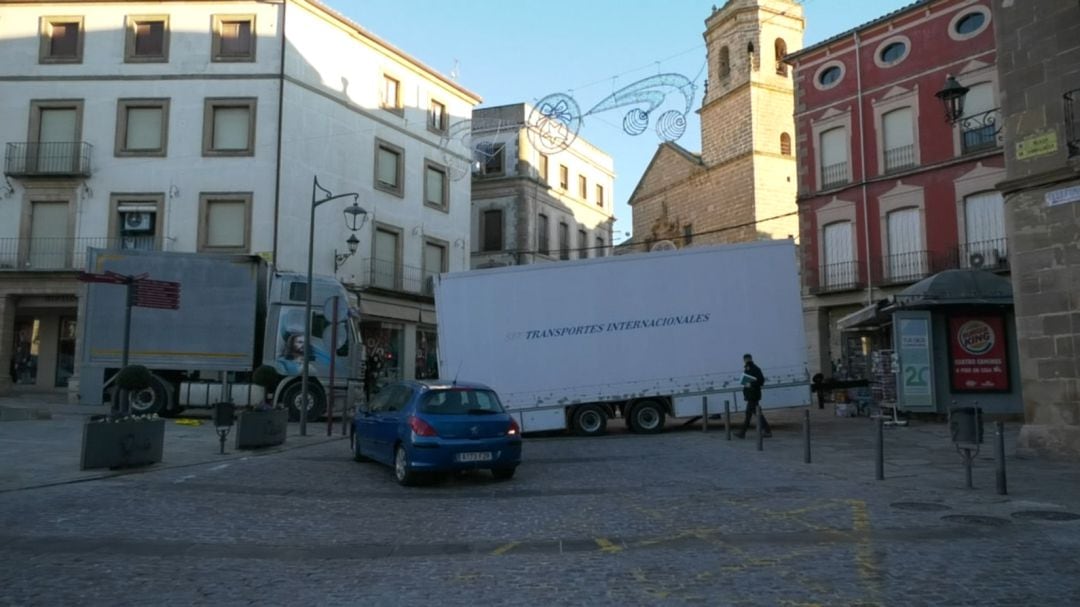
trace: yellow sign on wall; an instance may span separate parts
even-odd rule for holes
[[[1052,131],[1032,135],[1017,142],[1016,147],[1016,158],[1019,160],[1026,160],[1056,153],[1058,149],[1057,136],[1056,132]]]

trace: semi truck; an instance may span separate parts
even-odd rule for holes
[[[632,432],[653,433],[662,431],[668,418],[721,414],[726,399],[733,410],[740,410],[744,354],[750,353],[766,375],[762,405],[765,409],[809,404],[810,392],[795,244],[790,240],[775,240],[477,270],[441,275],[435,283],[440,375],[445,380],[475,381],[492,386],[525,433],[568,429],[579,435],[604,434],[610,420],[622,419]]]
[[[87,272],[100,276],[109,273],[180,283],[179,309],[132,307],[128,364],[146,366],[153,374],[152,386],[128,394],[130,409],[135,414],[175,415],[186,408],[207,408],[227,398],[240,406],[270,401],[287,406],[294,421],[305,409],[309,420],[321,418],[334,394],[352,397],[361,390],[363,355],[355,315],[350,313],[349,293],[332,277],[313,277],[311,340],[308,358],[309,398],[305,408],[301,394],[301,376],[304,364],[304,315],[308,285],[305,275],[274,270],[259,256],[124,250],[88,249]],[[80,353],[79,400],[85,404],[102,404],[117,395],[111,381],[121,367],[127,288],[121,284],[87,283]],[[281,378],[271,395],[250,381],[253,371],[261,365],[273,366]],[[335,381],[329,383],[332,360]]]

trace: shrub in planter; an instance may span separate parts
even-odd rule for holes
[[[111,419],[103,416],[99,419],[92,419],[84,425],[82,448],[80,464],[80,469],[105,468],[120,468],[146,465],[160,462],[162,458],[165,426],[164,421],[155,415],[149,416],[127,416]]]
[[[252,373],[252,382],[264,388],[266,395],[262,405],[248,407],[239,414],[236,429],[236,449],[247,449],[278,445],[285,442],[288,419],[288,410],[273,407],[274,391],[282,378],[272,366],[262,365]]]

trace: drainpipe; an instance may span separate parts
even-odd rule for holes
[[[868,192],[866,174],[867,169],[865,144],[866,140],[863,106],[863,92],[861,76],[861,61],[860,50],[861,40],[857,31],[853,35],[855,50],[857,91],[856,98],[858,117],[861,170],[860,178],[863,208],[863,219],[867,291],[867,305],[872,305],[873,297],[872,260],[870,242]]]
[[[279,22],[280,43],[281,47],[280,55],[279,76],[276,157],[276,174],[274,200],[272,254],[273,268],[277,269],[277,261],[279,225],[279,216],[282,176],[282,150],[285,68],[285,63],[287,46],[286,31],[286,19],[288,0],[281,2],[281,16]]]

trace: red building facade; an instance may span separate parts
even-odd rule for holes
[[[997,121],[998,95],[993,18],[989,0],[923,0],[787,57],[794,67],[796,144],[804,309],[812,372],[858,374],[870,349],[890,339],[888,332],[861,318],[859,312],[922,278],[950,268],[982,267],[1004,272],[1009,268],[1002,199],[994,186],[1004,178],[1004,163]],[[949,123],[941,100],[936,97],[950,74],[968,89],[962,119]]]

